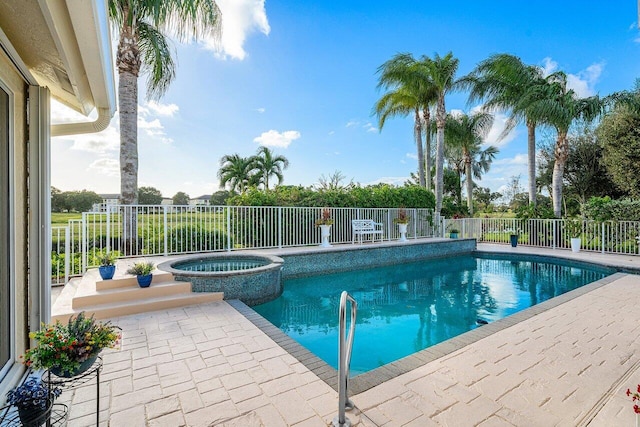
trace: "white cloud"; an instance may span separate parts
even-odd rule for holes
[[[378,132],[378,128],[374,126],[373,126],[371,122],[367,122],[367,123],[363,125],[363,127],[366,131],[367,132]]]
[[[333,130],[329,132],[328,135],[334,135],[335,134],[335,130],[334,132]]]
[[[346,128],[356,126],[360,124],[360,122],[356,120],[350,120],[345,126]]]
[[[263,113],[267,110],[263,107],[260,108],[257,108],[256,110],[257,112],[262,114]]]
[[[270,34],[270,28],[267,17],[265,7],[265,0],[217,0],[216,2],[221,10],[222,16],[222,34],[219,43],[210,38],[203,41],[206,49],[214,51],[221,58],[225,59],[229,57],[236,59],[242,60],[247,56],[243,46],[247,36],[256,31],[258,31],[266,35]]]
[[[147,108],[141,107],[146,110],[147,113],[152,112],[159,116],[172,117],[179,111],[179,107],[175,104],[163,104],[152,100],[146,103]]]
[[[506,187],[513,176],[520,176],[520,184],[523,188],[527,188],[528,178],[528,158],[526,153],[519,153],[510,158],[501,158],[493,161],[490,171],[484,175],[481,180],[477,182],[479,186],[488,187],[493,191],[502,192]]]
[[[120,177],[119,161],[115,159],[107,158],[101,158],[93,162],[88,166],[87,170],[93,172],[111,177]]]
[[[494,121],[492,127],[484,140],[484,146],[492,145],[498,148],[504,147],[514,140],[518,135],[516,128],[512,129],[503,139],[499,139],[506,126],[508,119],[508,115],[498,112],[494,112]]]
[[[401,186],[405,184],[403,183],[411,178],[408,177],[381,177],[375,180],[364,184],[365,186],[368,185],[374,185],[382,183],[384,183],[396,186]]]
[[[606,63],[600,62],[591,65],[575,74],[567,73],[567,87],[574,90],[578,97],[586,97],[595,95],[596,92],[594,87],[598,82]],[[543,59],[543,70],[545,77],[559,69],[558,68],[558,63],[548,57]]]
[[[260,145],[286,148],[295,140],[300,138],[301,136],[300,132],[292,130],[286,131],[281,133],[275,130],[271,130],[262,133],[259,137],[255,137],[253,141],[259,143]]]
[[[413,153],[406,153],[406,157],[412,159],[417,160],[418,158],[417,154]]]
[[[633,41],[636,43],[640,43],[640,37],[636,37]]]

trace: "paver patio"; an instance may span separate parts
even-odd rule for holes
[[[635,421],[631,402],[624,392],[640,383],[640,354],[636,351],[640,329],[640,276],[618,274],[612,282],[473,343],[452,353],[352,397],[357,409],[347,414],[354,425],[369,426],[553,426],[604,426],[631,425]],[[225,301],[130,316],[113,319],[123,330],[122,349],[104,352],[104,369],[101,379],[101,425],[120,426],[319,426],[328,425],[337,413],[337,393]],[[69,426],[95,425],[95,385],[63,393],[61,402],[71,404]],[[573,254],[558,251],[532,250],[539,253],[576,257],[638,268],[640,259],[583,253]],[[490,246],[481,246],[481,250],[493,250]]]

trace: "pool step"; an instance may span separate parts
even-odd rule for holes
[[[178,281],[173,280],[173,275],[165,272],[154,271],[151,286],[147,288],[140,288],[134,276],[119,278],[105,281],[100,279],[96,268],[96,272],[90,271],[83,277],[67,284],[65,288],[52,307],[52,321],[67,322],[70,316],[74,316],[83,311],[88,316],[93,314],[96,319],[103,319],[185,306],[223,300],[223,292],[194,293],[190,282]]]

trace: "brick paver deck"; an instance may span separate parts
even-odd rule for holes
[[[581,426],[605,426],[632,425],[635,420],[630,400],[624,393],[628,387],[633,388],[640,382],[640,354],[637,350],[640,327],[640,276],[620,274],[610,283],[475,342],[454,352],[352,397],[358,409],[347,414],[354,425],[369,426]],[[227,303],[219,302],[112,319],[123,329],[122,349],[105,352],[101,389],[101,426],[327,426],[337,413],[337,393]],[[80,389],[64,393],[61,399],[71,405],[69,426],[86,426],[95,424],[95,385],[88,385]]]

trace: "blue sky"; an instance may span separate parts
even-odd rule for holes
[[[181,190],[194,197],[217,191],[219,159],[226,154],[253,155],[261,144],[288,158],[291,166],[284,172],[284,184],[309,186],[336,171],[363,185],[384,182],[402,184],[417,167],[411,117],[390,119],[379,132],[376,117],[371,115],[372,107],[382,93],[377,90],[376,68],[398,52],[409,52],[415,56],[452,53],[460,60],[458,76],[463,76],[491,54],[505,52],[520,56],[524,62],[566,72],[574,89],[583,96],[630,89],[640,74],[640,37],[637,27],[637,6],[635,1],[469,1],[446,2],[426,1],[303,1],[219,0],[224,19],[222,43],[175,44],[178,65],[177,78],[161,101],[149,104],[144,96],[144,81],[140,80],[139,155],[139,186],[154,186],[168,198]],[[108,129],[98,134],[52,139],[52,185],[63,191],[87,189],[102,193],[119,193],[119,145],[117,112]],[[490,172],[478,184],[499,191],[514,175],[521,175],[521,185],[526,186],[526,128],[518,127],[503,141],[495,141],[505,117],[497,114],[495,127],[486,141],[501,148]],[[467,105],[465,92],[447,96],[447,110],[471,111],[477,105]],[[54,102],[53,122],[78,120],[74,114]],[[553,137],[552,131],[539,130],[538,139]]]

